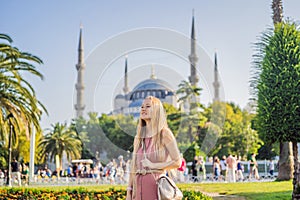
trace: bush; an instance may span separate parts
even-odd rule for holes
[[[92,199],[105,200],[121,200],[126,198],[126,190],[122,189],[117,189],[111,188],[107,190],[103,191],[90,191],[84,188],[73,189],[55,190],[55,191],[48,189],[26,188],[11,188],[7,189],[0,189],[0,199],[6,200],[10,199],[25,200],[43,199],[52,200],[62,200],[77,199],[88,200]],[[200,192],[192,191],[187,191],[183,191],[184,200],[212,200],[212,198],[205,195]]]

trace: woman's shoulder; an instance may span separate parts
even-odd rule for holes
[[[163,141],[165,142],[169,142],[175,140],[175,138],[172,131],[168,128],[163,128],[161,132]]]

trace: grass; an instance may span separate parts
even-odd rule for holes
[[[240,197],[246,197],[243,199],[252,200],[285,200],[291,199],[292,191],[292,181],[283,181],[279,182],[275,181],[273,182],[258,182],[236,183],[207,183],[185,184],[178,184],[183,189],[190,190],[194,190],[201,191],[209,193],[218,193],[222,195],[232,195]]]

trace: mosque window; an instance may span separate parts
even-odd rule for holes
[[[165,98],[166,94],[162,89],[161,94],[162,98]]]
[[[157,98],[161,98],[161,92],[160,91],[156,91],[156,96]]]

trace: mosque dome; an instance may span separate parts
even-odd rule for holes
[[[117,99],[125,99],[125,96],[121,94],[119,94],[114,98]]]
[[[143,99],[148,96],[154,96],[162,100],[166,98],[168,96],[173,96],[174,94],[172,87],[165,81],[160,79],[159,79],[149,78],[151,79],[147,79],[139,83],[132,91],[129,99],[132,101],[136,101],[142,99]]]

